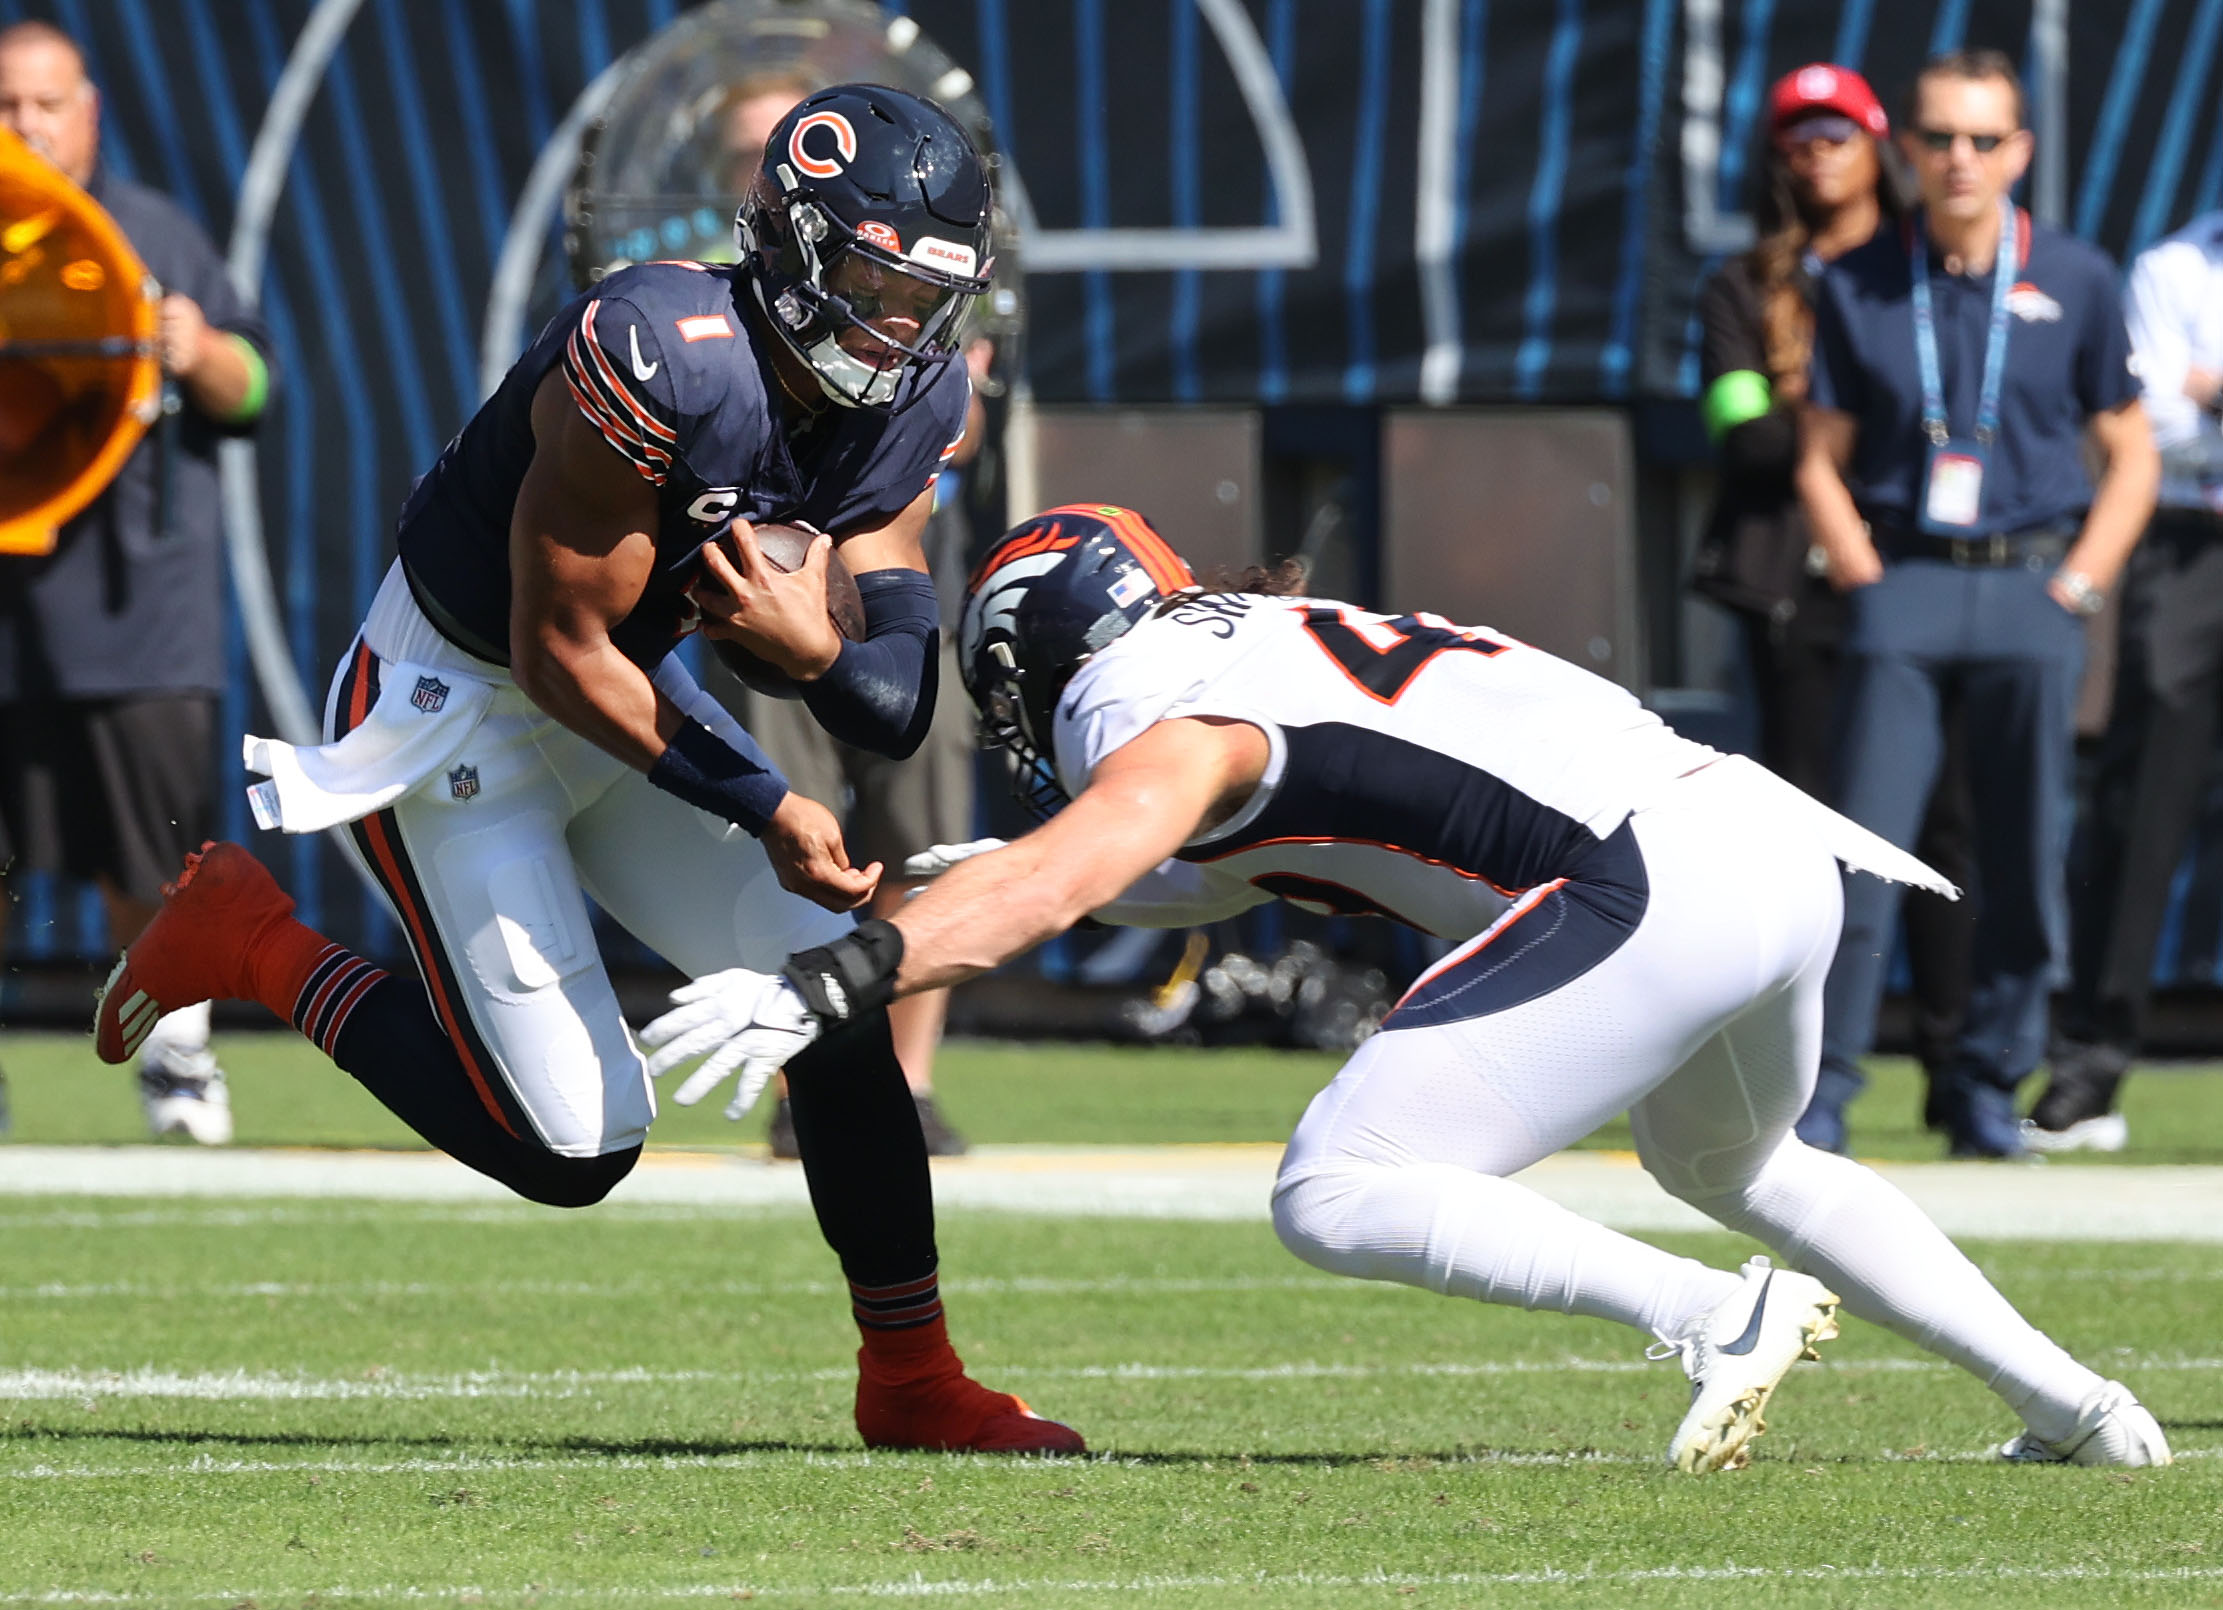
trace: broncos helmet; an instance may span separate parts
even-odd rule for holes
[[[989,288],[993,204],[987,165],[959,125],[929,100],[882,85],[838,85],[805,98],[775,126],[758,172],[735,217],[735,236],[742,266],[769,321],[834,402],[847,406],[886,406],[907,367],[937,364],[955,352],[970,302]]]
[[[1071,504],[1050,510],[1014,527],[980,561],[969,581],[959,628],[959,661],[965,687],[981,713],[983,743],[1011,752],[1013,791],[1031,812],[1044,819],[1069,800],[1056,775],[1052,746],[1055,709],[1070,679],[1089,658],[1144,619],[1171,594],[1196,586],[1190,570],[1142,516],[1121,507]]]

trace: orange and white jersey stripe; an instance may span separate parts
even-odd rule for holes
[[[657,389],[652,383],[669,372],[654,325],[645,320],[606,316],[603,300],[589,300],[567,340],[561,361],[563,376],[577,406],[602,435],[644,478],[661,487],[669,476],[678,439],[674,424],[676,410],[667,402],[669,384]],[[624,323],[623,336],[608,327]]]

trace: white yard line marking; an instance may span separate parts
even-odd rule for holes
[[[222,1459],[200,1454],[174,1463],[109,1466],[39,1464],[0,1472],[0,1481],[84,1481],[267,1475],[336,1475],[361,1477],[533,1473],[554,1471],[621,1472],[675,1472],[777,1468],[860,1469],[920,1458],[914,1454],[753,1448],[724,1454],[627,1455],[582,1453],[566,1456],[503,1457],[474,1455],[426,1456],[390,1461],[310,1459],[294,1460]],[[1650,1467],[1659,1463],[1653,1455],[1593,1450],[1484,1450],[1449,1456],[1427,1455],[1431,1469],[1460,1467],[1569,1468],[1605,1465]],[[998,1470],[1039,1468],[1043,1464],[1139,1469],[1160,1469],[1165,1461],[1147,1454],[1110,1451],[1088,1455],[1030,1460],[1015,1466],[1008,1455],[938,1454],[931,1458]],[[1992,1463],[1998,1458],[1996,1447],[1911,1454],[1889,1449],[1877,1450],[1876,1463]],[[2174,1452],[2179,1461],[2223,1458],[2223,1448],[2196,1448]],[[1321,1455],[1319,1463],[1370,1464],[1372,1457]],[[1213,1460],[1234,1468],[1238,1455]]]
[[[1237,1589],[1489,1587],[1719,1582],[1967,1583],[1998,1582],[2147,1584],[2212,1582],[2223,1578],[2223,1567],[2117,1568],[2101,1567],[1739,1566],[1670,1566],[1617,1571],[1596,1569],[1437,1573],[1371,1572],[1347,1575],[1305,1572],[1216,1573],[1088,1579],[937,1579],[925,1577],[818,1586],[762,1586],[744,1581],[632,1587],[491,1586],[486,1584],[349,1586],[147,1594],[61,1589],[0,1595],[0,1604],[122,1604],[313,1600],[317,1602],[476,1601],[491,1595],[545,1601],[644,1602],[753,1597],[815,1600],[827,1598],[916,1599],[1022,1594],[1061,1597],[1085,1593],[1222,1593]]]
[[[119,1371],[21,1368],[0,1370],[0,1402],[99,1399],[164,1399],[217,1401],[426,1400],[457,1399],[569,1399],[621,1388],[708,1384],[738,1387],[851,1380],[853,1371],[843,1366],[825,1369],[740,1371],[666,1370],[633,1367],[605,1370],[511,1371],[325,1376],[244,1370],[188,1373],[146,1367]],[[1663,1369],[1639,1358],[1569,1358],[1361,1364],[1297,1361],[1261,1366],[1160,1365],[1137,1362],[1093,1365],[1007,1366],[997,1376],[1038,1381],[1282,1381],[1517,1377],[1554,1374],[1635,1374]],[[1846,1377],[1874,1373],[1949,1373],[1955,1366],[1931,1358],[1829,1359],[1823,1368]],[[2129,1373],[2203,1373],[2223,1371],[2223,1358],[2129,1356],[2110,1359],[2107,1367]]]

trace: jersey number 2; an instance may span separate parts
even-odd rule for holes
[[[1420,671],[1440,652],[1459,651],[1495,656],[1509,645],[1466,633],[1444,622],[1408,615],[1367,618],[1363,627],[1354,625],[1341,608],[1313,607],[1305,611],[1306,628],[1320,646],[1363,689],[1383,703],[1394,703]]]

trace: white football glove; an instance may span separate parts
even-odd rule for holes
[[[956,844],[938,844],[907,858],[903,864],[901,876],[906,880],[922,880],[938,877],[967,859],[1005,847],[1008,841],[992,837]]]
[[[641,1030],[640,1043],[653,1049],[646,1066],[651,1077],[659,1077],[697,1056],[709,1053],[698,1069],[673,1092],[679,1105],[696,1105],[738,1067],[740,1079],[725,1116],[739,1120],[755,1105],[765,1086],[791,1059],[819,1039],[824,1027],[790,983],[780,975],[733,969],[704,976],[672,992],[674,1007]]]

